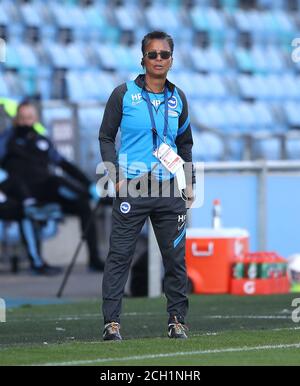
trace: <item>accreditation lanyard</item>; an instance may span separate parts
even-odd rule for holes
[[[158,135],[155,122],[153,111],[153,106],[150,100],[149,93],[145,89],[146,99],[147,105],[151,121],[153,136],[153,150],[155,151],[157,148],[157,139]],[[164,122],[164,126],[163,137],[165,143],[167,138],[168,120],[168,91],[166,86],[164,89],[164,101],[165,107]]]

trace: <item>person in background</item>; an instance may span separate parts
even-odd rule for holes
[[[49,265],[43,258],[41,253],[40,244],[41,218],[44,224],[49,218],[48,208],[37,206],[36,200],[30,196],[30,193],[26,186],[19,180],[8,174],[5,170],[1,168],[3,161],[7,151],[7,144],[11,136],[11,130],[7,129],[6,126],[1,124],[0,141],[0,220],[9,221],[16,221],[18,224],[21,238],[26,250],[27,256],[29,258],[31,271],[37,275],[43,275],[52,276],[60,273],[63,270],[59,267]],[[4,112],[10,116],[8,117],[13,117],[17,110],[14,101],[0,99],[0,107],[3,107],[4,102],[7,111]],[[55,214],[57,216],[57,210]]]
[[[104,264],[99,255],[97,242],[95,221],[92,217],[92,212],[90,204],[90,199],[96,197],[95,186],[85,174],[77,167],[66,159],[57,151],[49,138],[38,133],[34,128],[35,123],[39,120],[37,108],[29,101],[23,101],[18,107],[11,136],[7,144],[7,152],[3,162],[3,167],[8,171],[10,175],[17,179],[27,186],[31,196],[35,198],[41,204],[57,202],[64,213],[78,216],[80,220],[82,232],[87,228],[86,237],[89,255],[89,261],[88,265],[90,270],[103,271]],[[58,167],[63,173],[63,175],[55,174]]]
[[[36,206],[36,202],[34,198],[30,197],[26,188],[18,179],[10,177],[6,171],[0,168],[0,219],[6,221],[14,221],[18,222],[22,240],[26,249],[27,255],[30,261],[30,266],[33,273],[37,275],[41,275],[52,276],[61,273],[62,269],[59,267],[49,265],[42,257],[40,252],[38,231],[35,220],[35,214],[41,215],[39,210]]]
[[[185,249],[186,209],[193,202],[192,167],[183,168],[187,182],[184,194],[179,187],[179,178],[175,184],[175,176],[164,168],[156,156],[162,145],[168,148],[168,153],[175,152],[175,159],[179,160],[178,155],[190,166],[192,162],[192,148],[193,142],[186,98],[183,92],[166,78],[172,65],[174,44],[171,37],[163,32],[155,31],[146,35],[142,42],[142,66],[145,70],[145,74],[140,75],[134,80],[118,86],[111,95],[106,106],[99,134],[100,147],[102,158],[115,185],[117,196],[113,202],[112,229],[109,252],[105,265],[102,287],[104,324],[103,340],[121,340],[120,325],[121,303],[137,238],[147,218],[150,217],[161,252],[165,269],[164,282],[164,291],[167,298],[167,311],[169,315],[167,330],[170,338],[187,339],[185,320],[188,308],[186,267],[185,262]],[[146,185],[148,195],[135,197],[126,193],[126,188],[133,185],[138,186]],[[151,184],[154,180],[159,181],[159,195],[155,197],[151,194]],[[117,156],[115,145],[117,133],[120,127],[121,146]],[[168,197],[161,194],[165,186],[172,187]]]

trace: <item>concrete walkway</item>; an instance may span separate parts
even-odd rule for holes
[[[54,299],[61,284],[63,279],[63,274],[51,277],[33,275],[26,267],[17,274],[13,274],[5,269],[0,270],[0,298],[7,299]],[[78,264],[74,268],[65,288],[62,298],[74,299],[81,298],[97,298],[101,296],[102,274],[101,272],[97,273],[88,271],[86,265]]]

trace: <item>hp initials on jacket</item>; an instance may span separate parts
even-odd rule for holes
[[[141,93],[137,93],[139,94],[132,94],[131,97],[133,102],[137,102],[141,100],[142,98],[142,97]]]
[[[186,220],[186,215],[178,215],[178,222],[185,222]]]
[[[137,103],[141,101],[142,97],[141,93],[136,93],[138,94],[133,94],[131,95],[132,101],[133,103]],[[160,105],[161,101],[159,100],[152,100],[151,102],[154,106],[156,108]]]

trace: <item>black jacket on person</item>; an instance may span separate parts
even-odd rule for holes
[[[9,141],[8,140],[6,155],[3,161],[3,166],[11,175],[16,177],[23,181],[29,186],[33,184],[41,184],[54,174],[54,168],[59,167],[70,177],[87,190],[91,182],[82,171],[70,162],[65,159],[55,148],[50,139],[37,133],[31,126],[16,126],[12,128],[12,134]]]

